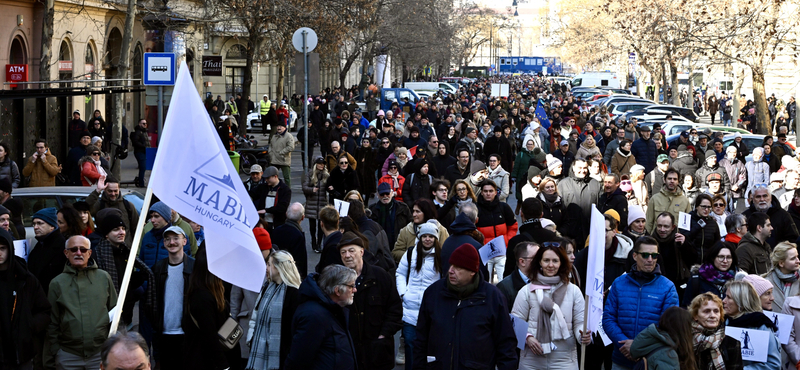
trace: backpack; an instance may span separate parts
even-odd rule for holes
[[[408,248],[406,255],[406,261],[408,266],[408,270],[406,274],[406,284],[408,284],[410,276],[411,266],[411,258],[412,252],[416,245],[412,245],[412,246]],[[441,271],[439,273],[441,279],[443,275]]]
[[[725,113],[727,114],[732,112],[732,110],[731,106],[730,106],[726,104],[723,109],[723,113]]]

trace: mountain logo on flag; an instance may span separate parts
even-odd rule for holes
[[[230,175],[227,170],[225,160],[229,160],[225,158],[218,160],[222,153],[218,151],[217,155],[213,156],[194,170],[193,172],[198,175],[218,184],[229,188],[234,192],[236,192],[235,187]],[[219,174],[225,174],[220,177]]]

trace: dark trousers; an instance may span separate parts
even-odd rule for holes
[[[184,349],[185,339],[185,335],[181,334],[175,335],[168,335],[162,334],[157,336],[154,346],[156,349],[157,359],[160,364],[161,369],[170,369],[182,370],[183,368],[185,348]]]
[[[311,237],[312,243],[312,247],[315,251],[320,249],[320,245],[317,243],[321,243],[324,236],[322,229],[319,225],[319,219],[314,219],[308,218],[309,226],[309,230]]]
[[[134,152],[135,159],[137,160],[138,168],[139,169],[138,180],[136,184],[137,187],[145,187],[145,182],[146,160],[146,152]]]

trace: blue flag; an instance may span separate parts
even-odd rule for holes
[[[546,112],[542,104],[541,100],[537,101],[537,106],[534,112],[534,116],[539,120],[541,126],[546,129],[549,129],[551,125],[550,121],[547,116]]]

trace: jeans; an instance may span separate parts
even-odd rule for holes
[[[487,264],[487,268],[489,272],[490,282],[494,282],[493,275],[493,271],[495,271],[497,275],[498,281],[502,280],[503,278],[504,269],[506,261],[506,256],[498,256],[489,260]]]
[[[612,365],[611,370],[631,370],[631,369],[620,365],[616,363],[612,363]]]
[[[723,120],[724,124],[724,126],[729,127],[731,126],[731,119],[726,119],[728,120]]]
[[[413,366],[413,360],[414,356],[413,347],[413,343],[416,338],[416,327],[413,325],[404,322],[402,332],[405,339],[405,370],[412,370]]]
[[[134,152],[135,159],[136,159],[139,171],[138,177],[138,181],[136,184],[137,187],[146,187],[145,182],[146,160],[146,152]]]

